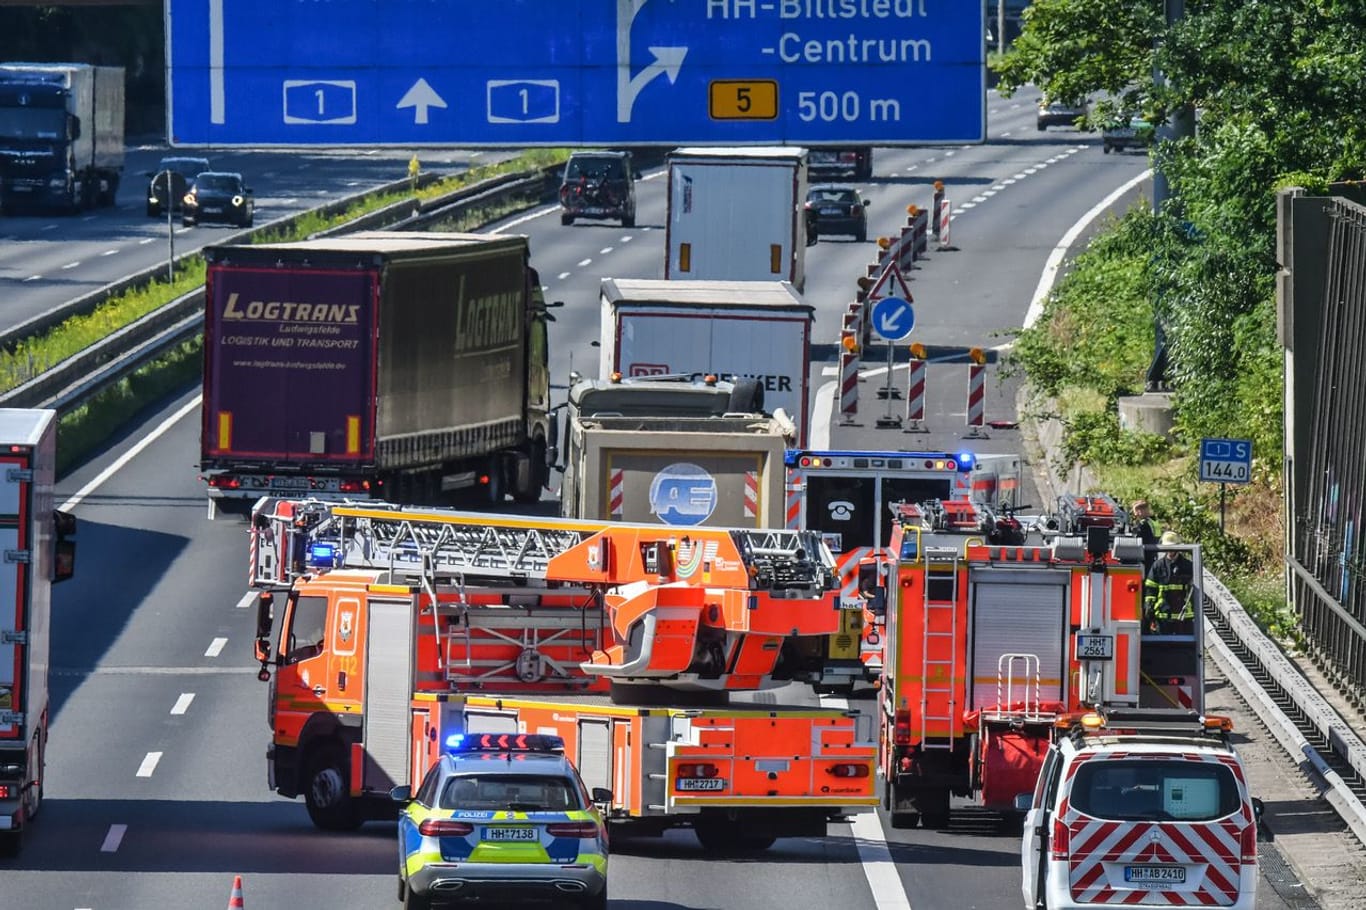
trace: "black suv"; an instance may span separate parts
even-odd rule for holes
[[[168,209],[173,212],[180,211],[183,196],[196,175],[211,170],[209,161],[204,158],[173,156],[162,158],[154,172],[148,172],[151,178],[148,189],[146,211],[148,216],[164,215]]]
[[[635,227],[636,201],[634,181],[640,177],[629,151],[595,151],[573,153],[566,164],[559,193],[562,225],[572,225],[576,218],[607,219],[620,219],[622,227]]]
[[[245,185],[242,174],[231,172],[205,172],[197,175],[182,202],[182,224],[187,227],[200,223],[215,221],[235,224],[241,227],[252,227],[254,218],[254,197],[252,189]]]

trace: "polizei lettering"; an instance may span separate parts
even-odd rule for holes
[[[455,352],[461,353],[492,348],[516,342],[520,336],[523,295],[522,291],[505,291],[470,299],[466,298],[464,276],[460,280],[458,295]]]
[[[339,304],[254,300],[242,303],[238,292],[229,293],[222,315],[223,321],[265,321],[327,323],[349,325],[358,324],[360,306],[355,304]]]

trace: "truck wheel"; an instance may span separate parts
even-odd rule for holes
[[[758,380],[752,379],[740,379],[735,382],[727,406],[728,411],[736,413],[758,413],[763,411],[764,403],[764,388]]]
[[[924,827],[928,829],[943,829],[949,827],[950,815],[950,792],[946,789],[922,790],[915,798],[914,803],[919,810]]]
[[[561,224],[564,226],[570,226],[574,224],[575,218],[572,214],[561,214]]]
[[[894,811],[889,813],[890,822],[893,829],[913,829],[920,823],[920,814],[917,812],[902,812]]]
[[[348,787],[349,775],[343,749],[339,744],[322,745],[313,753],[308,762],[304,789],[308,815],[318,829],[332,831],[356,830],[363,821],[349,793]]]
[[[622,227],[627,228],[633,228],[636,224],[636,220],[635,213],[633,212],[622,217]]]
[[[543,438],[537,437],[530,445],[530,468],[528,474],[527,488],[515,490],[513,496],[515,502],[523,504],[534,503],[540,501],[542,489],[546,484],[548,470],[546,464],[546,444]]]
[[[506,468],[501,457],[493,457],[488,467],[488,483],[484,491],[487,502],[494,505],[500,505],[505,499],[505,478]]]

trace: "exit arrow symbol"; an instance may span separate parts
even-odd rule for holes
[[[630,122],[633,105],[640,91],[650,82],[660,75],[665,75],[671,84],[675,83],[684,59],[688,51],[687,46],[667,47],[653,46],[649,48],[655,59],[630,79],[624,89],[619,89],[618,108],[618,122]]]
[[[448,107],[445,101],[427,82],[424,78],[419,78],[415,84],[407,91],[396,105],[397,110],[409,107],[415,108],[415,123],[420,125],[429,123],[428,108],[435,107],[444,109]]]
[[[906,311],[898,308],[894,313],[884,314],[879,327],[879,334],[886,336],[892,335],[898,331],[901,320]]]

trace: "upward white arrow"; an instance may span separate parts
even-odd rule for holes
[[[398,102],[395,108],[400,109],[410,107],[415,108],[415,124],[427,124],[429,120],[429,108],[434,107],[445,109],[448,105],[435,90],[429,85],[425,79],[420,77]]]

